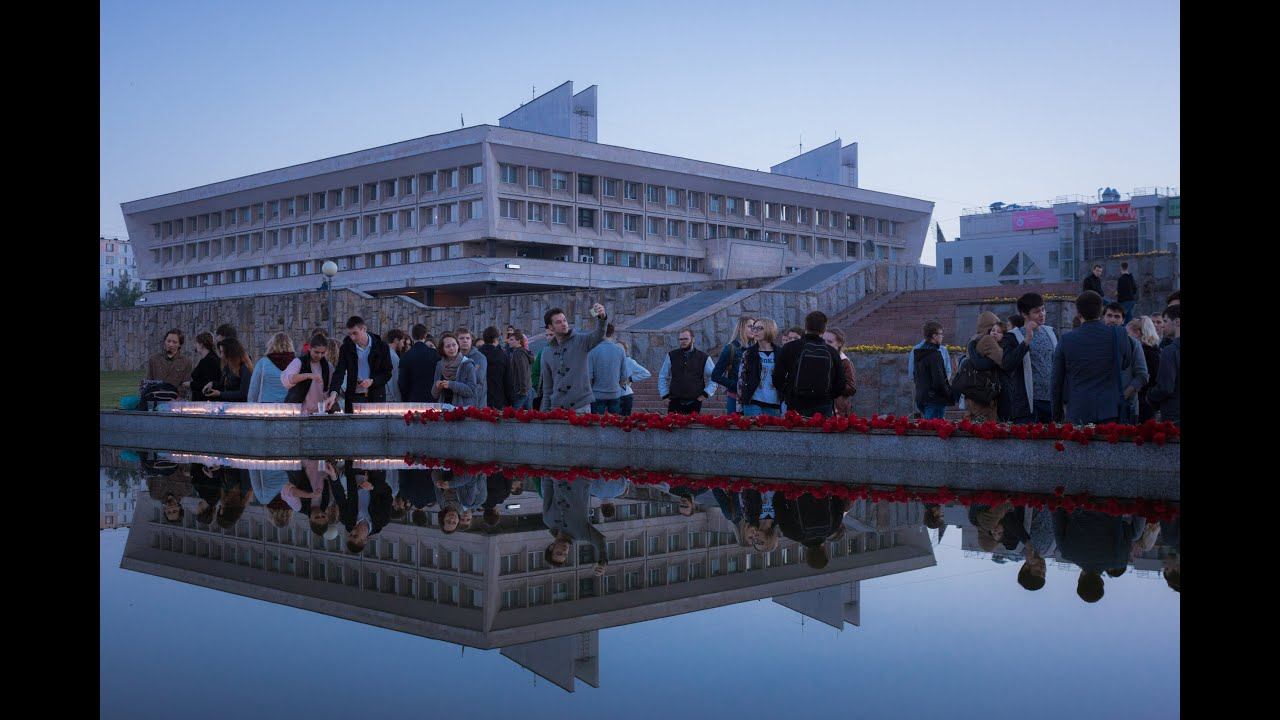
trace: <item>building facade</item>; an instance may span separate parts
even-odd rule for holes
[[[138,484],[129,470],[121,467],[107,468],[100,469],[100,530],[131,526],[134,513],[138,489]]]
[[[100,298],[104,297],[111,283],[119,284],[126,271],[133,285],[140,285],[138,281],[139,276],[132,245],[129,239],[109,238],[100,236]]]
[[[340,269],[335,285],[377,294],[403,294],[433,306],[459,304],[471,295],[565,287],[604,287],[782,275],[799,268],[839,260],[867,258],[918,262],[934,203],[858,188],[857,143],[842,148],[840,139],[762,172],[596,143],[596,86],[575,95],[567,82],[490,125],[480,125],[122,204],[131,237],[142,238],[138,263],[143,278],[153,283],[149,304],[313,289],[321,284],[323,261],[334,260]]]
[[[1037,205],[1006,205],[998,203],[960,217],[960,235],[954,242],[938,243],[935,277],[937,288],[972,287],[1081,281],[1094,262],[1103,262],[1114,255],[1180,250],[1180,195],[1177,188],[1138,188],[1126,198],[1110,188],[1091,200],[1078,196],[1063,196],[1054,202]]]

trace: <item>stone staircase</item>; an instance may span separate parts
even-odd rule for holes
[[[890,302],[901,296],[906,291],[889,291],[870,295],[846,310],[829,319],[828,326],[845,330],[854,326],[872,314],[878,311]]]
[[[945,341],[950,344],[968,338],[973,332],[972,328],[955,328],[956,304],[979,302],[988,298],[1016,296],[1028,292],[1038,292],[1045,295],[1064,294],[1075,294],[1078,288],[1076,283],[1054,283],[1037,285],[1000,285],[991,287],[940,289],[881,294],[856,305],[837,319],[835,325],[844,329],[847,344],[884,344],[913,345],[920,341],[923,324],[930,319],[942,323]]]

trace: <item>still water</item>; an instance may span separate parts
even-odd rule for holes
[[[696,484],[641,485],[612,477],[554,479],[512,469],[486,473],[450,472],[393,458],[256,459],[105,450],[100,485],[103,525],[131,524],[101,531],[101,715],[109,718],[435,716],[470,712],[518,714],[523,717],[750,717],[799,710],[837,718],[980,717],[1023,711],[1038,717],[1173,717],[1179,715],[1179,596],[1165,576],[1180,584],[1180,520],[959,502],[938,506],[805,488],[709,490]]]

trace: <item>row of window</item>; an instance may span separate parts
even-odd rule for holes
[[[458,189],[462,186],[483,183],[483,168],[480,164],[422,173],[302,195],[167,221],[153,223],[153,238],[160,239],[213,230],[223,226],[242,225],[293,217],[303,213],[317,212],[340,208],[357,208],[364,204],[420,195],[424,193]]]
[[[438,227],[455,222],[465,222],[484,217],[483,200],[477,200],[407,209],[306,225],[301,225],[152,249],[152,259],[159,265],[216,257],[223,254],[265,252],[276,248],[367,237],[399,231]]]
[[[1040,273],[1040,269],[1026,252],[1021,252],[1015,254],[1002,269],[999,274],[999,278]],[[983,258],[983,272],[989,274],[994,272],[994,256],[986,254]],[[974,271],[974,258],[967,256],[962,258],[963,273],[971,275]],[[946,257],[943,261],[943,275],[953,275],[953,259]],[[1058,263],[1059,251],[1048,251],[1050,267],[1056,267]]]
[[[675,188],[569,172],[503,164],[500,168],[500,182],[529,189],[550,187],[552,191],[570,193],[573,186],[579,196],[618,198],[639,202],[642,189],[646,203],[709,213],[758,218],[803,226],[812,226],[892,237],[900,237],[900,224],[894,221],[827,210]],[[293,218],[303,214],[341,208],[359,208],[364,205],[483,183],[483,166],[478,164],[421,173],[296,196],[153,223],[153,237],[157,240],[216,230],[220,228]]]
[[[157,290],[175,290],[319,274],[324,260],[306,260],[227,270],[167,277],[155,281]],[[359,254],[333,258],[341,271],[354,270],[465,258],[465,246],[462,242],[453,244]],[[703,273],[703,259],[672,255],[580,248],[577,262],[596,263],[598,258],[604,258],[601,264],[696,273]],[[544,253],[538,253],[539,259],[574,260],[569,254],[542,257]],[[571,253],[571,248],[557,247],[564,253]],[[518,257],[533,257],[527,253],[521,253]]]
[[[691,210],[759,218],[762,211],[764,219],[793,224],[837,229],[843,227],[848,231],[893,237],[900,237],[900,224],[889,220],[774,202],[762,202],[751,199],[622,180],[585,174],[506,164],[500,166],[500,183],[529,188],[546,188],[549,177],[551,191],[568,192],[575,186],[579,196],[618,198],[639,202],[642,189],[646,203]]]

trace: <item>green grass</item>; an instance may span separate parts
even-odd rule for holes
[[[120,399],[127,395],[136,395],[139,384],[145,373],[141,371],[100,371],[100,409],[119,409]]]

